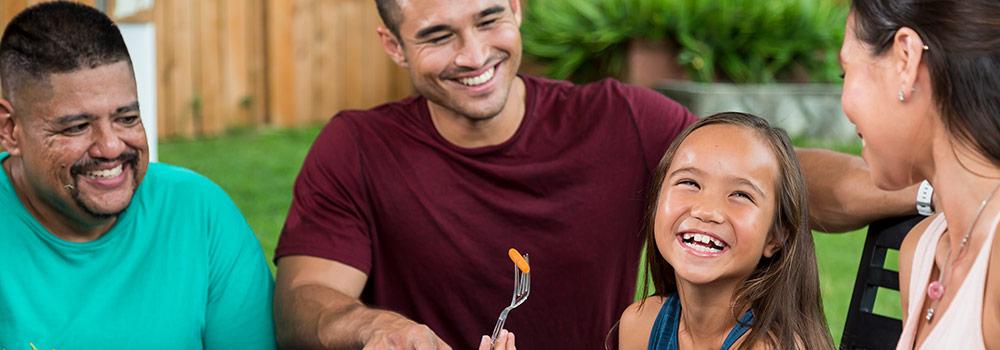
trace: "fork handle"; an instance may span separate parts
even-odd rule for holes
[[[501,313],[496,324],[492,333],[491,340],[491,344],[495,345],[500,332],[502,330],[509,312],[511,308],[505,308]]]

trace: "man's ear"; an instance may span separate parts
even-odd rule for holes
[[[396,64],[403,68],[409,68],[408,63],[405,57],[400,39],[393,33],[385,27],[378,27],[377,30],[381,44],[386,53],[390,56]]]
[[[20,152],[15,131],[19,127],[13,115],[14,111],[11,103],[7,99],[0,98],[0,146],[14,156],[18,156]]]
[[[516,21],[516,24],[520,27],[523,18],[522,5],[520,0],[510,0],[511,11],[512,11]]]
[[[897,30],[893,40],[893,44],[890,50],[896,73],[900,75],[900,90],[903,100],[908,100],[910,96],[915,90],[924,52],[926,47],[923,41],[917,32],[907,27],[903,27]]]

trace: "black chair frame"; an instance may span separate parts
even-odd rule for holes
[[[883,268],[888,250],[898,250],[904,238],[911,228],[922,220],[923,215],[882,220],[871,224],[868,231],[841,341],[840,349],[894,349],[900,335],[902,327],[901,320],[876,314],[873,311],[878,289],[883,288],[899,290],[898,272]]]

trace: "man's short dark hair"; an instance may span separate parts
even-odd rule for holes
[[[71,2],[58,1],[39,4],[25,10],[12,19],[0,39],[0,80],[5,97],[10,97],[12,91],[29,79],[45,79],[49,74],[70,72],[84,68],[92,68],[125,60],[131,64],[130,57],[118,27],[103,13],[91,7]]]
[[[402,20],[402,15],[400,7],[397,0],[375,0],[380,17],[387,28],[400,40],[401,40],[399,32],[399,25]]]

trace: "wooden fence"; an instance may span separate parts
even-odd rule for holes
[[[350,108],[367,108],[408,95],[411,90],[406,72],[399,68],[383,53],[374,30],[380,24],[373,0],[156,0],[152,9],[125,17],[111,16],[121,22],[152,22],[156,27],[158,131],[160,137],[186,137],[215,134],[234,127],[282,126],[289,127],[325,121],[337,111]],[[41,0],[0,0],[0,26],[5,27],[9,20],[24,8]],[[82,2],[114,10],[113,0],[91,0]]]

